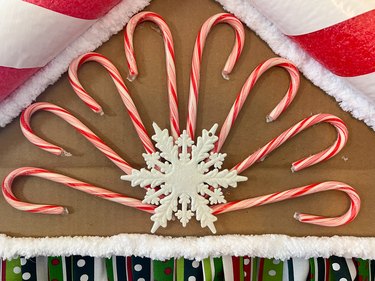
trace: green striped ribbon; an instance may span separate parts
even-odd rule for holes
[[[176,262],[176,279],[177,277],[176,281],[184,281],[184,258],[178,258]]]
[[[110,258],[106,258],[105,260],[105,264],[106,268],[107,276],[108,281],[114,281],[113,263],[113,258],[112,257]]]
[[[222,259],[220,258],[207,258],[203,260],[203,264],[204,280],[207,281],[222,281],[224,278],[223,266]]]

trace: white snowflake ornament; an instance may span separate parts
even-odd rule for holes
[[[165,227],[175,214],[184,227],[195,214],[196,219],[201,222],[201,227],[207,227],[216,234],[214,223],[217,219],[213,214],[209,205],[227,202],[220,188],[236,187],[238,182],[246,181],[247,177],[237,175],[237,171],[220,170],[226,155],[221,153],[210,153],[218,139],[215,134],[218,124],[214,125],[209,131],[203,129],[202,136],[198,137],[195,145],[185,130],[175,142],[166,129],[162,130],[154,123],[155,134],[151,137],[156,143],[156,147],[161,152],[155,152],[151,154],[142,154],[148,167],[139,170],[133,169],[131,175],[124,175],[120,179],[130,181],[132,186],[148,187],[143,203],[158,205],[150,219],[155,222],[150,232],[154,233],[160,226]]]

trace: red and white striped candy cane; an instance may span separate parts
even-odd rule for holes
[[[180,136],[179,119],[178,107],[177,86],[176,79],[175,58],[173,38],[170,29],[164,20],[160,15],[153,12],[149,12],[142,12],[135,15],[131,18],[126,27],[124,34],[124,39],[125,55],[126,55],[129,72],[128,80],[133,81],[138,76],[138,70],[134,53],[133,40],[134,31],[138,24],[146,21],[150,21],[157,24],[162,33],[164,42],[166,61],[167,76],[168,92],[170,113],[171,135],[176,139]]]
[[[22,176],[33,176],[42,178],[63,184],[71,188],[117,203],[150,213],[154,213],[155,206],[144,204],[141,200],[130,197],[102,188],[69,177],[40,168],[28,167],[22,167],[24,168],[19,168],[11,172],[3,181],[2,188],[3,195],[7,202],[13,207],[19,210],[32,213],[55,214],[65,214],[69,212],[65,207],[53,205],[35,204],[21,201],[12,193],[12,184],[15,178]]]
[[[360,209],[361,200],[355,189],[345,183],[333,181],[318,183],[274,193],[267,195],[226,203],[210,207],[213,209],[213,214],[219,214],[232,211],[245,209],[291,199],[300,197],[315,193],[317,193],[331,190],[335,190],[345,192],[348,196],[350,200],[350,207],[346,213],[337,217],[326,217],[301,213],[295,213],[294,218],[301,222],[305,223],[331,227],[343,225],[348,223],[355,219]]]
[[[200,80],[200,71],[202,56],[206,38],[213,26],[220,23],[227,23],[235,30],[235,43],[231,53],[228,58],[222,72],[223,77],[227,79],[239,57],[243,48],[245,35],[243,25],[237,18],[230,14],[226,13],[222,13],[210,17],[202,26],[197,36],[195,43],[192,60],[192,66],[190,76],[190,85],[188,107],[188,111],[187,124],[186,128],[189,135],[193,140],[196,127],[196,121],[198,101],[198,96]]]
[[[153,144],[148,134],[135,105],[123,80],[118,70],[107,58],[100,54],[92,52],[90,52],[79,57],[72,61],[69,67],[68,73],[69,79],[73,89],[81,100],[93,110],[94,112],[103,114],[103,111],[100,105],[88,94],[79,81],[78,76],[78,68],[86,62],[91,61],[99,62],[108,72],[114,83],[127,110],[132,122],[141,141],[147,153],[151,153],[155,151]]]
[[[288,140],[308,128],[319,123],[328,123],[334,126],[337,132],[337,138],[332,146],[318,153],[299,160],[292,163],[292,171],[298,171],[316,164],[331,158],[341,151],[341,150],[345,145],[348,139],[348,131],[346,126],[340,118],[330,114],[318,114],[304,119],[285,131],[280,135],[269,142],[264,146],[256,151],[244,160],[235,166],[233,169],[240,173],[248,168],[258,161],[262,160],[269,154]]]
[[[275,66],[282,67],[289,73],[290,77],[290,82],[289,87],[286,94],[276,107],[272,111],[266,118],[266,122],[271,122],[275,120],[279,117],[281,113],[285,111],[293,100],[298,90],[300,83],[300,78],[298,69],[289,61],[285,59],[281,58],[272,58],[257,66],[253,72],[250,75],[244,84],[233,105],[221,129],[217,143],[214,152],[218,152],[221,148],[225,141],[230,131],[250,92],[261,75],[269,69]]]
[[[150,213],[154,213],[155,206],[142,203],[140,200],[117,193],[56,173],[40,168],[28,167],[24,167],[12,171],[4,180],[2,186],[2,191],[6,200],[10,205],[19,210],[33,213],[54,214],[64,214],[68,213],[67,209],[61,206],[40,204],[35,204],[22,201],[15,197],[12,191],[12,184],[15,178],[22,176],[34,176],[47,179],[56,182],[61,183],[67,186],[101,198]],[[300,213],[295,213],[294,217],[301,222],[306,223],[324,226],[339,226],[351,222],[357,215],[360,209],[360,199],[355,189],[344,183],[331,181],[315,184],[313,184],[267,195],[212,206],[213,214],[218,214],[269,204],[300,197],[315,193],[331,190],[335,190],[344,192],[348,195],[351,202],[349,209],[344,215],[337,217],[326,217]]]
[[[30,119],[35,112],[42,110],[53,113],[61,118],[70,124],[99,150],[110,160],[123,171],[127,174],[131,174],[133,168],[122,158],[114,151],[104,143],[101,139],[79,120],[68,111],[60,107],[50,103],[44,102],[41,102],[30,105],[22,114],[20,120],[21,129],[26,138],[33,144],[46,151],[56,155],[71,155],[62,148],[46,141],[36,135],[30,126]]]

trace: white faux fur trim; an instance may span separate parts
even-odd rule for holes
[[[293,258],[328,257],[334,255],[349,258],[354,257],[366,259],[375,259],[375,238],[343,237],[292,237],[284,235],[256,235],[252,236],[238,235],[175,238],[144,234],[122,234],[110,237],[70,237],[48,238],[12,238],[0,234],[0,257],[8,259],[18,256],[30,257],[34,256],[79,255],[87,255],[97,257],[108,257],[113,255],[126,256],[133,255],[161,260],[181,257],[200,260],[207,257],[214,257],[227,255],[261,257],[283,259]]]
[[[49,63],[34,75],[21,86],[9,97],[4,100],[0,103],[0,127],[4,127],[7,124],[36,99],[41,92],[45,90],[48,86],[56,82],[60,77],[68,68],[69,64],[73,59],[82,54],[89,51],[93,51],[110,38],[114,34],[120,31],[129,20],[132,15],[141,10],[149,4],[151,0],[123,0],[102,18],[95,23],[75,41]]]
[[[260,13],[250,4],[250,0],[216,0],[228,11],[234,14],[245,23],[248,27],[256,32],[271,48],[274,52],[294,62],[301,72],[317,86],[336,99],[342,109],[351,113],[356,118],[363,121],[375,130],[375,105],[364,96],[364,94],[353,88],[348,82],[332,73],[311,57],[301,48],[278,29],[276,25],[272,23]]]

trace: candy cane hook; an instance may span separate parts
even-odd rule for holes
[[[269,142],[264,146],[256,151],[240,163],[236,165],[233,169],[240,173],[248,168],[258,161],[262,160],[269,154],[288,140],[308,128],[319,123],[328,123],[334,126],[337,132],[337,138],[332,146],[318,153],[299,160],[292,163],[292,171],[295,172],[329,159],[339,153],[346,143],[348,138],[348,131],[343,121],[339,118],[330,114],[318,114],[304,119],[285,131],[280,135]]]
[[[133,81],[138,76],[138,70],[134,52],[133,39],[134,31],[138,24],[146,21],[150,21],[157,24],[162,33],[164,42],[166,61],[167,77],[168,91],[170,114],[170,120],[172,136],[176,139],[180,136],[179,119],[178,107],[177,86],[176,80],[175,59],[174,46],[172,34],[167,24],[161,16],[153,12],[141,12],[131,18],[126,27],[124,34],[125,55],[126,55],[129,72],[128,80]]]
[[[68,111],[58,106],[45,102],[31,104],[22,114],[20,120],[21,129],[24,135],[31,143],[46,151],[56,155],[71,155],[62,148],[48,142],[37,136],[31,128],[30,123],[31,118],[34,113],[40,110],[44,110],[55,114],[70,124],[99,150],[110,160],[123,171],[127,174],[131,174],[133,168],[122,158],[114,151],[104,143],[101,139],[79,120]]]
[[[290,77],[290,83],[286,94],[283,98],[266,118],[266,122],[271,122],[277,119],[288,107],[293,100],[298,90],[300,83],[300,78],[298,69],[288,60],[281,58],[272,58],[257,66],[245,82],[232,107],[221,129],[217,143],[214,152],[218,152],[224,143],[242,108],[250,92],[262,74],[271,68],[276,66],[284,68],[288,73]]]
[[[245,209],[258,206],[269,204],[286,200],[300,197],[315,193],[333,190],[341,191],[347,194],[350,200],[350,206],[346,213],[337,217],[326,217],[302,213],[295,213],[294,218],[301,222],[316,225],[333,227],[343,225],[348,223],[355,219],[360,209],[361,200],[354,188],[342,182],[330,181],[328,182],[318,183],[296,188],[248,199],[231,202],[219,205],[213,206],[213,214],[219,214],[232,211]]]
[[[155,149],[151,140],[148,134],[136,107],[122,78],[116,67],[104,56],[98,53],[90,52],[79,57],[72,61],[69,67],[68,74],[70,83],[73,89],[81,100],[95,112],[98,113],[103,114],[102,107],[88,94],[79,81],[78,76],[78,70],[80,66],[86,62],[93,61],[97,62],[103,66],[108,72],[114,83],[127,110],[132,122],[141,141],[147,153],[155,152]]]
[[[24,168],[19,168],[11,172],[3,181],[2,188],[3,195],[7,202],[13,207],[19,210],[32,213],[55,214],[65,214],[69,212],[65,207],[53,205],[35,204],[22,201],[15,197],[12,191],[12,186],[14,179],[20,176],[33,176],[43,178],[55,182],[63,184],[71,188],[117,203],[150,213],[153,213],[155,206],[142,203],[141,200],[130,197],[102,188],[69,177],[40,168],[28,167],[22,167]]]
[[[245,35],[243,25],[237,18],[230,14],[222,13],[210,17],[202,26],[197,36],[195,43],[192,60],[192,66],[190,76],[190,85],[188,106],[187,129],[189,135],[193,140],[195,135],[199,87],[200,81],[200,70],[203,50],[206,39],[212,27],[219,23],[227,23],[234,29],[236,38],[235,39],[235,43],[222,72],[223,77],[227,79],[239,57],[243,48]]]

